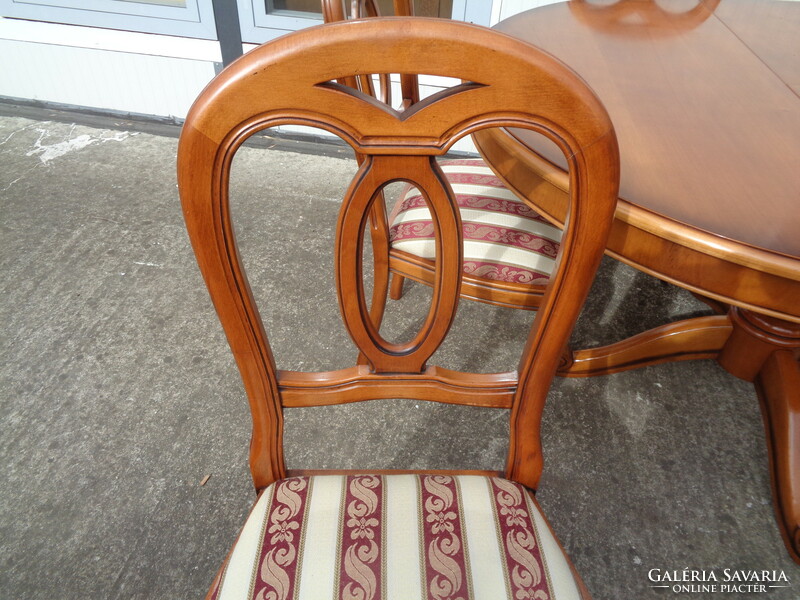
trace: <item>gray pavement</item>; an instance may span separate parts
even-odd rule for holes
[[[175,179],[176,138],[125,129],[112,122],[90,126],[23,118],[0,110],[0,312],[3,327],[0,356],[0,598],[183,599],[202,597],[254,499],[247,464],[249,417],[238,373],[193,259],[181,217]],[[545,473],[537,498],[596,599],[800,597],[800,569],[787,556],[774,521],[763,427],[753,386],[732,377],[710,360],[656,366],[606,377],[555,381],[544,417]],[[270,148],[244,148],[236,160],[232,184],[235,217],[247,267],[281,366],[306,369],[335,368],[348,364],[355,355],[337,316],[329,253],[338,202],[356,166],[349,158],[284,150],[290,143]],[[502,468],[504,453],[505,413],[405,401],[287,412],[287,454],[289,467],[423,467]],[[689,294],[606,258],[574,337],[580,346],[613,341],[671,319],[709,312]],[[439,352],[439,365],[490,370],[513,368],[530,314],[464,302],[448,345]],[[784,570],[792,585],[763,594],[679,594],[650,587],[650,569]],[[403,338],[415,330],[430,294],[424,286],[410,285],[405,299],[390,304],[388,330]]]

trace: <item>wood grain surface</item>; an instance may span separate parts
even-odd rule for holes
[[[604,100],[620,139],[622,170],[617,220],[609,245],[609,253],[647,272],[707,296],[789,320],[800,321],[800,96],[800,46],[795,35],[800,29],[800,4],[791,2],[759,2],[724,0],[713,11],[704,3],[705,18],[688,21],[680,17],[681,2],[670,6],[673,18],[655,3],[635,2],[636,12],[626,18],[641,21],[639,28],[612,26],[596,12],[581,10],[584,3],[555,4],[521,14],[501,23],[497,29],[540,46],[571,65]],[[486,158],[513,189],[529,198],[536,208],[559,222],[566,180],[557,173],[564,164],[556,149],[522,131],[509,133],[485,131],[475,137]],[[551,172],[543,193],[540,176],[550,168]],[[500,155],[512,153],[516,169]]]

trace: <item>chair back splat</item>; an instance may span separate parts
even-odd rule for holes
[[[618,192],[619,162],[615,132],[601,103],[579,77],[554,58],[522,42],[478,26],[435,19],[375,18],[321,26],[288,35],[257,48],[232,64],[205,89],[187,116],[179,146],[178,177],[185,218],[196,257],[244,380],[253,419],[250,465],[256,488],[260,490],[286,475],[282,451],[283,407],[315,406],[382,398],[406,398],[510,409],[511,431],[506,477],[534,489],[542,469],[539,426],[546,394],[605,247]],[[450,371],[427,364],[447,334],[457,309],[462,276],[462,226],[452,190],[436,161],[460,137],[483,127],[531,128],[554,141],[566,155],[570,170],[570,212],[555,269],[529,335],[516,373],[480,374]],[[345,327],[363,357],[352,367],[321,374],[278,370],[239,256],[229,211],[229,180],[232,157],[246,138],[261,129],[290,124],[323,128],[343,138],[363,160],[341,204],[335,239],[335,269],[338,298]],[[383,187],[393,181],[409,182],[421,191],[434,219],[436,255],[432,305],[419,332],[406,344],[385,341],[366,301],[362,278],[363,242],[371,210]],[[457,78],[463,83],[399,111],[340,81],[367,73],[427,74]]]
[[[455,192],[456,202],[461,209],[464,252],[460,297],[493,305],[535,311],[541,303],[560,243],[561,233],[560,225],[537,213],[504,184],[502,175],[495,173],[483,159],[476,157],[443,160],[440,164]],[[378,260],[374,262],[374,281],[377,289],[388,287],[390,299],[399,300],[403,295],[407,280],[430,286],[434,284],[435,266],[431,246],[425,239],[434,222],[413,186],[407,186],[388,212],[383,202],[376,202],[370,215],[372,247],[387,249],[388,261]],[[398,104],[405,110],[420,100],[421,94],[433,94],[442,83],[429,77],[422,79],[415,74],[401,73],[396,76],[380,73],[341,78],[338,82],[366,93],[387,104],[393,105],[393,92],[400,92]],[[346,0],[322,0],[321,9],[325,23],[342,21],[347,18]],[[367,18],[381,16],[377,0],[354,0],[350,5],[349,18]],[[392,0],[394,16],[414,16],[413,0]],[[385,308],[385,294],[378,293],[373,300],[373,318],[379,320]]]

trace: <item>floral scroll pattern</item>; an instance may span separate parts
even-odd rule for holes
[[[558,252],[559,245],[552,240],[524,231],[493,225],[486,225],[466,222],[462,225],[463,235],[465,240],[481,241],[508,246],[538,253],[549,258],[555,258]],[[415,221],[399,224],[392,227],[390,233],[391,242],[396,242],[409,239],[425,239],[434,237],[434,227],[432,221]]]
[[[465,246],[463,266],[465,274],[502,282],[545,285],[549,279],[549,268],[545,265],[541,271],[531,267],[537,264],[537,256],[555,260],[560,248],[560,232],[523,202],[514,198],[481,160],[443,161],[448,181],[456,188],[456,202],[462,210],[462,228],[464,240],[479,243]],[[409,184],[390,215],[390,240],[394,248],[433,260],[435,230],[423,196]],[[426,241],[424,245],[410,243]]]
[[[297,558],[300,540],[300,535],[309,486],[308,477],[284,479],[276,487],[272,504],[270,508],[263,543],[262,558],[253,596],[256,600],[286,600],[292,597],[296,582]]]
[[[463,600],[471,595],[467,591],[466,564],[466,557],[463,539],[461,518],[459,514],[457,492],[455,480],[448,476],[423,476],[422,481],[421,497],[424,514],[423,528],[424,542],[427,553],[425,564],[426,571],[425,575],[428,597],[433,600]]]
[[[549,588],[544,569],[541,550],[538,546],[533,524],[527,506],[524,489],[519,485],[504,479],[492,478],[491,483],[498,512],[499,529],[504,543],[505,556],[514,600],[549,600]]]
[[[382,479],[377,476],[354,476],[346,478],[345,510],[343,530],[341,534],[341,567],[338,598],[342,600],[376,600],[381,597],[381,562],[380,558],[382,541]]]
[[[546,285],[549,280],[549,275],[532,270],[498,263],[478,261],[465,261],[463,263],[463,270],[466,275],[471,275],[497,281],[526,284],[537,284]]]
[[[457,197],[457,203],[462,208],[502,213],[549,224],[546,220],[521,201],[476,194],[459,193]],[[398,209],[397,213],[420,208],[427,208],[424,198],[421,194],[414,194],[406,197]],[[481,183],[474,178],[478,176],[457,174],[447,177],[451,184],[469,184],[478,185]]]
[[[358,474],[317,477],[295,477],[278,481],[263,492],[233,552],[211,597],[215,600],[377,600],[388,598],[428,600],[554,600],[553,580],[539,539],[537,508],[523,486],[503,479],[435,474],[385,475]]]

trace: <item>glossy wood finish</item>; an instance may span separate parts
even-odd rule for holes
[[[760,400],[768,441],[774,500],[780,528],[788,549],[794,560],[800,564],[800,361],[800,323],[792,323],[743,309],[733,308],[728,314],[734,330],[718,357],[718,362],[731,373],[743,379],[754,382]]]
[[[773,498],[781,532],[787,547],[796,562],[800,562],[800,527],[796,518],[800,513],[800,422],[800,367],[796,354],[788,350],[780,350],[774,352],[767,358],[758,375],[756,388],[761,402],[767,437],[773,489]]]
[[[613,344],[596,348],[568,352],[558,370],[558,375],[573,377],[584,377],[610,374],[645,366],[680,360],[713,359],[717,357],[731,335],[732,326],[727,316],[717,315],[707,317],[693,318],[667,324]]]
[[[674,2],[665,10],[660,3],[625,0],[604,7],[581,1],[544,7],[509,19],[497,28],[538,45],[576,68],[603,100],[616,126],[620,141],[622,168],[620,198],[606,253],[643,271],[712,299],[716,310],[733,305],[725,322],[713,316],[672,324],[608,347],[577,352],[565,360],[562,375],[584,376],[672,360],[712,356],[733,373],[757,384],[771,437],[775,485],[780,492],[779,519],[790,550],[797,561],[800,514],[800,428],[789,386],[776,380],[796,381],[800,315],[800,64],[796,52],[800,18],[800,3],[739,0]],[[475,134],[476,144],[507,185],[555,223],[563,221],[565,195],[569,185],[563,162],[550,146],[528,136],[526,132],[493,130]],[[769,367],[780,352],[782,368]]]
[[[349,403],[380,398],[385,399],[402,398],[418,400],[427,400],[434,389],[439,402],[493,408],[511,408],[517,384],[516,372],[483,374],[472,374],[468,378],[462,373],[433,366],[427,367],[420,373],[398,374],[390,380],[372,372],[366,364],[337,371],[310,373],[291,371],[280,371],[279,376],[283,407],[302,407]]]
[[[622,173],[619,204],[607,253],[653,275],[709,297],[791,321],[800,322],[800,99],[798,93],[800,62],[792,51],[800,25],[800,7],[797,3],[724,0],[706,19],[685,30],[679,17],[673,27],[656,3],[636,2],[640,14],[659,13],[655,34],[645,37],[607,30],[602,23],[596,26],[584,15],[579,19],[572,4],[556,4],[518,15],[498,25],[500,30],[532,42],[565,61],[581,74],[607,106],[620,138]],[[486,158],[516,192],[529,199],[546,216],[561,222],[567,181],[563,174],[563,163],[553,148],[520,132],[491,132],[474,136]],[[675,35],[656,35],[665,28]]]
[[[614,129],[600,101],[568,67],[518,40],[477,26],[434,19],[390,19],[353,21],[304,30],[261,46],[230,66],[205,89],[187,116],[179,145],[178,180],[187,227],[195,254],[242,375],[253,418],[250,467],[257,490],[286,475],[282,449],[283,407],[310,406],[402,396],[433,401],[510,408],[510,440],[506,476],[535,489],[542,467],[539,428],[546,395],[606,244],[618,193],[619,159]],[[228,185],[232,156],[248,136],[264,128],[284,124],[314,125],[340,135],[361,157],[360,166],[341,204],[335,242],[335,277],[340,309],[347,331],[360,352],[359,364],[340,371],[321,373],[279,372],[239,256],[229,210]],[[459,210],[452,191],[436,162],[460,136],[491,126],[528,128],[549,138],[561,148],[570,165],[570,211],[557,264],[529,334],[516,373],[483,374],[450,371],[426,364],[449,331],[460,297],[463,244]],[[422,191],[434,217],[437,248],[432,303],[420,331],[406,344],[389,343],[380,334],[374,305],[366,303],[363,281],[363,242],[383,185],[394,180],[410,181]],[[465,82],[442,95],[421,101],[400,112],[337,80],[366,73],[393,73],[447,75]]]
[[[747,310],[734,308],[729,311],[728,316],[733,326],[733,333],[718,356],[718,362],[732,374],[747,381],[754,381],[771,354],[777,350],[790,350],[800,354],[800,324],[787,322]]]
[[[388,243],[389,227],[385,207],[377,202],[371,218],[371,238],[375,252],[380,255],[380,262],[376,262],[375,269],[376,288],[383,290],[390,272],[392,279],[389,297],[396,301],[402,297],[405,278],[430,286],[435,286],[435,261],[391,248]],[[530,310],[535,310],[540,304],[545,291],[545,285],[498,281],[469,274],[462,274],[461,297],[497,306]],[[381,16],[377,0],[354,0],[347,11],[346,0],[322,0],[321,5],[323,17],[326,23],[339,22],[349,18],[365,18]],[[388,104],[392,104],[392,92],[388,74],[378,73],[379,86],[375,86],[373,77],[365,76],[338,79],[344,84],[369,94]],[[400,73],[401,106],[406,109],[419,101],[418,74]],[[414,0],[393,0],[394,16],[414,16]],[[383,314],[384,306],[375,303],[372,308],[375,319]],[[385,293],[375,294],[374,299],[385,299]],[[359,162],[363,158],[357,155]]]

